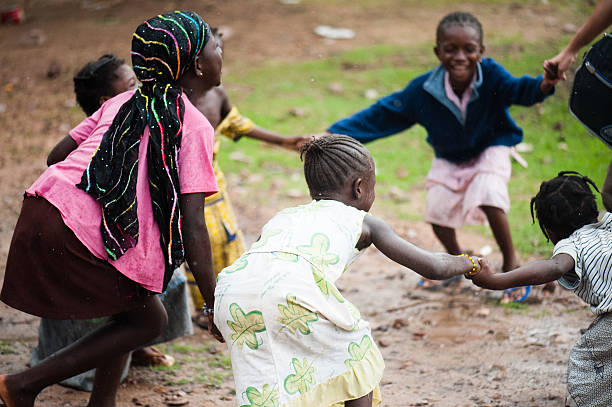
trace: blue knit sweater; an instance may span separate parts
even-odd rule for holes
[[[441,65],[411,81],[403,90],[390,94],[369,107],[335,123],[328,130],[328,132],[348,135],[364,143],[398,133],[417,123],[423,126],[427,132],[427,140],[434,150],[436,156],[455,162],[463,162],[476,157],[487,147],[498,145],[512,146],[522,141],[523,133],[510,116],[507,108],[514,104],[529,106],[542,101],[554,91],[544,96],[539,88],[543,77],[525,76],[518,78],[512,76],[506,69],[491,58],[485,58],[478,65],[478,78],[474,84],[474,91],[468,104],[465,121],[462,117],[460,110],[446,95],[444,87],[444,69]]]

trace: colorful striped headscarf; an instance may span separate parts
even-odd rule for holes
[[[180,225],[178,159],[181,141],[185,105],[181,98],[182,88],[176,83],[192,65],[196,56],[205,46],[211,35],[209,27],[198,14],[186,10],[156,16],[141,24],[133,35],[131,52],[133,68],[142,85],[128,102],[121,107],[77,186],[96,199],[102,206],[102,221],[100,227],[105,248],[110,258],[115,260],[137,244],[139,232],[136,192],[140,139],[148,125],[149,139],[147,154],[148,177],[154,217],[161,234],[160,242],[166,263],[163,288],[165,289],[174,269],[185,260]]]

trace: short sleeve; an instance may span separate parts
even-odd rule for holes
[[[178,161],[179,165],[179,176],[181,193],[205,193],[207,196],[212,194],[218,192],[218,188],[212,164],[214,136],[214,132],[212,127],[207,121],[205,125],[184,133],[182,138]]]
[[[558,280],[559,284],[566,289],[573,290],[577,288],[580,283],[582,275],[582,269],[581,264],[578,258],[579,254],[575,244],[570,238],[559,240],[553,250],[553,257],[559,254],[568,254],[574,261],[574,269],[568,272],[560,278]]]
[[[70,137],[79,145],[86,139],[91,135],[97,126],[99,121],[102,114],[103,109],[101,108],[94,113],[90,116],[86,118],[78,125],[69,132]]]

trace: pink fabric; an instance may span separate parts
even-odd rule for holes
[[[109,260],[104,248],[100,231],[101,211],[99,204],[83,191],[74,186],[80,182],[82,174],[119,109],[132,95],[135,91],[128,91],[109,100],[95,113],[81,122],[70,134],[78,146],[65,160],[49,167],[26,192],[29,195],[39,195],[46,199],[59,210],[65,223],[75,234],[80,241],[97,257],[107,260],[120,272],[149,290],[161,293],[163,283],[164,265],[159,239],[160,235],[159,229],[153,218],[152,205],[149,190],[146,154],[148,143],[148,127],[142,137],[139,152],[137,191],[139,230],[139,243],[116,261]],[[214,133],[213,128],[206,119],[183,94],[185,109],[181,147],[178,162],[179,176],[181,193],[204,193],[208,196],[218,191],[212,164]]]
[[[453,228],[457,228],[465,224],[488,224],[484,213],[479,207],[483,205],[496,207],[508,212],[510,203],[507,186],[511,175],[510,148],[506,146],[494,146],[486,149],[476,158],[466,163],[456,164],[441,158],[434,159],[426,181],[427,191],[425,220],[430,223]]]
[[[460,110],[463,118],[465,119],[466,115],[467,107],[469,101],[473,93],[473,85],[477,77],[477,73],[475,72],[471,82],[467,89],[463,93],[460,100],[453,90],[450,82],[449,73],[445,71],[444,76],[444,82],[445,92],[450,101],[454,103]]]

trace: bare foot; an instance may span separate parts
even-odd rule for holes
[[[9,389],[12,386],[8,383],[10,380],[7,375],[0,375],[0,399],[3,404],[0,404],[0,406],[5,407],[34,407],[34,402],[35,396],[20,395],[13,390]]]
[[[132,353],[132,364],[139,366],[171,366],[175,363],[175,359],[169,355],[164,355],[160,350],[153,346],[142,348],[137,350]]]

